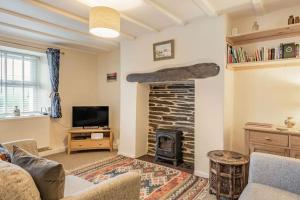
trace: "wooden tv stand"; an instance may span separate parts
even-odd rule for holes
[[[113,134],[111,130],[112,129],[105,129],[99,128],[93,129],[73,128],[68,131],[68,154],[69,154],[73,151],[87,150],[98,149],[109,149],[111,152],[113,149]],[[94,133],[103,133],[103,139],[91,139],[91,134]]]

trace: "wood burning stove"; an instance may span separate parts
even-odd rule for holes
[[[160,159],[169,161],[173,161],[173,165],[177,166],[182,160],[183,155],[182,154],[182,141],[181,143],[182,135],[182,131],[177,130],[161,129],[157,129],[156,132],[156,146],[155,161],[157,161]]]

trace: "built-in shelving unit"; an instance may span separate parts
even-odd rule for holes
[[[239,63],[235,63],[227,64],[227,69],[233,70],[236,71],[254,69],[270,68],[283,67],[300,66],[300,58],[291,58],[289,59],[272,60],[266,61],[249,62]]]
[[[235,36],[228,36],[226,39],[228,44],[235,46],[248,44],[272,40],[281,39],[300,36],[300,24],[294,24],[290,25],[276,28],[262,30],[249,33],[240,34]],[[289,59],[272,60],[264,61],[251,62],[237,63],[233,63],[227,64],[227,69],[234,70],[246,70],[251,69],[268,68],[279,67],[300,66],[300,58],[291,58]]]

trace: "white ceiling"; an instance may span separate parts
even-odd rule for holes
[[[275,10],[300,4],[300,0],[198,0],[0,0],[0,36],[2,35],[18,38],[27,39],[32,39],[43,42],[75,48],[80,48],[95,51],[109,51],[119,46],[120,40],[129,39],[134,39],[144,34],[154,32],[158,32],[170,26],[183,26],[196,18],[215,16],[223,14],[228,14],[235,17],[239,16],[260,15]],[[88,18],[90,6],[96,5],[104,5],[117,9],[121,14],[121,37],[116,39],[105,39],[96,37],[89,34],[88,29]]]

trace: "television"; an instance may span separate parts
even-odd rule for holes
[[[107,106],[74,106],[72,110],[72,126],[75,127],[84,127],[82,128],[89,127],[108,127],[109,125],[109,107]]]

